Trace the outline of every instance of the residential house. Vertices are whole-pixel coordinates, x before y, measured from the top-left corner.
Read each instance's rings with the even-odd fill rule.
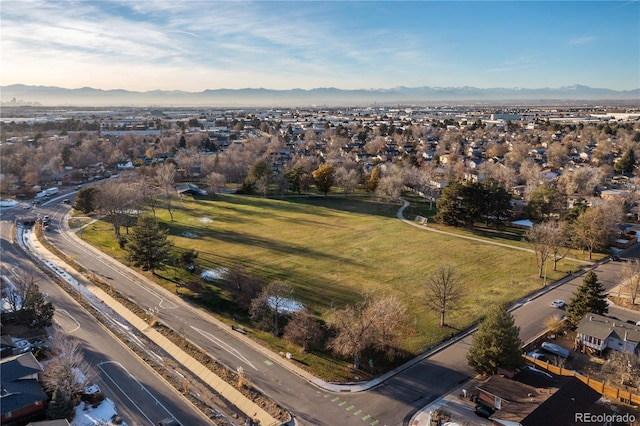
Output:
[[[41,386],[39,381],[43,370],[39,363],[31,352],[0,359],[0,424],[4,425],[21,424],[30,419],[36,419],[44,413],[48,398]]]
[[[545,372],[529,368],[525,368],[516,372],[512,379],[502,375],[494,375],[477,387],[477,398],[480,403],[491,407],[497,411],[488,418],[494,425],[515,426],[536,426],[540,425],[551,426],[561,426],[575,424],[575,413],[579,412],[600,413],[607,412],[606,408],[596,404],[601,395],[575,377],[563,376],[555,376]]]
[[[611,318],[591,313],[587,313],[583,318],[578,325],[576,332],[576,350],[585,351],[594,350],[600,352],[607,348],[626,353],[636,353],[640,352],[640,326],[627,323]]]

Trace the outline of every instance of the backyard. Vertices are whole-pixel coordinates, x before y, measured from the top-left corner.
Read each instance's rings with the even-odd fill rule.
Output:
[[[158,210],[158,216],[179,250],[192,249],[198,250],[198,265],[203,270],[226,270],[240,263],[250,274],[260,277],[267,283],[277,279],[286,280],[295,288],[294,298],[309,308],[319,317],[331,307],[355,303],[364,290],[399,297],[411,312],[414,333],[408,336],[402,349],[410,357],[468,327],[481,318],[485,308],[500,302],[514,301],[542,286],[533,253],[484,243],[419,229],[402,222],[395,217],[400,206],[374,202],[367,198],[335,197],[297,197],[282,199],[271,199],[224,194],[211,199],[181,198],[172,223],[166,210]],[[438,313],[426,309],[423,297],[425,278],[443,263],[455,264],[467,289],[461,308],[448,312],[445,327],[438,327]],[[99,221],[84,229],[82,237],[110,255],[124,261],[124,254],[114,237],[110,223]],[[299,356],[306,368],[326,378],[345,378],[342,374],[329,371],[337,365],[347,366],[348,362],[328,361],[323,354]],[[486,234],[488,240],[529,248],[516,237],[519,231],[509,228],[498,233],[479,230],[458,230],[454,232],[476,237]],[[558,263],[558,271],[548,270],[547,283],[580,267],[576,262],[564,260]],[[429,216],[428,205],[413,202],[407,211],[406,217]],[[293,350],[287,343],[269,337],[268,333],[255,333],[277,350]],[[173,280],[188,279],[190,272],[170,267],[160,274]],[[208,283],[221,299],[228,297],[215,280]],[[176,290],[173,281],[153,278],[172,291]],[[229,321],[233,312],[217,312]]]

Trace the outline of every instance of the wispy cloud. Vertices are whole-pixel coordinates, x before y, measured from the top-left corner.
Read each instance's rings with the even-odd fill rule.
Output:
[[[594,36],[586,36],[584,37],[579,37],[570,39],[568,42],[569,45],[580,45],[589,44],[595,42],[598,38]]]

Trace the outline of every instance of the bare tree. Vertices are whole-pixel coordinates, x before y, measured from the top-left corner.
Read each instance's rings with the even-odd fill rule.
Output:
[[[242,308],[247,310],[250,308],[252,300],[256,298],[260,292],[263,283],[256,277],[249,275],[245,268],[238,264],[236,264],[225,273],[222,281],[225,289],[231,293],[236,304]]]
[[[553,271],[557,271],[557,266],[558,262],[566,257],[569,252],[570,232],[569,227],[566,222],[562,221],[552,220],[546,223],[547,230],[549,231],[546,239],[551,258],[553,262]]]
[[[535,252],[537,265],[539,273],[539,278],[543,278],[545,276],[544,269],[547,261],[552,254],[549,242],[553,233],[553,229],[548,226],[548,223],[543,223],[541,224],[534,224],[525,234],[525,238],[532,246]]]
[[[324,333],[320,323],[316,320],[308,309],[294,312],[284,329],[284,338],[293,343],[301,346],[302,352],[306,352],[312,347],[318,344],[322,339]]]
[[[594,188],[600,181],[602,173],[598,169],[591,167],[582,167],[574,170],[568,170],[560,176],[558,183],[559,187],[563,188],[565,193],[570,195],[573,194],[579,194],[588,195],[593,193]]]
[[[389,359],[394,359],[401,340],[408,334],[409,326],[408,328],[409,320],[408,311],[405,305],[395,296],[383,296],[373,298],[368,308],[369,313],[375,316],[374,327],[376,331],[374,344],[376,348],[384,352]]]
[[[633,260],[628,262],[623,268],[621,277],[622,287],[623,291],[629,295],[632,305],[635,305],[637,299],[640,294],[640,262],[637,258]]]
[[[170,163],[165,163],[157,168],[156,178],[160,189],[163,195],[165,202],[165,206],[170,216],[171,223],[174,221],[173,213],[174,211],[174,207],[172,201],[175,195],[175,190],[174,186],[175,182],[176,168],[174,164]]]
[[[206,177],[206,181],[213,194],[213,192],[220,194],[222,189],[226,183],[226,178],[223,174],[215,172],[210,172]]]
[[[285,313],[289,312],[288,307],[293,301],[293,288],[288,282],[278,280],[272,282],[266,286],[257,298],[252,301],[250,312],[252,317],[257,320],[262,320],[266,316],[270,316],[272,321],[272,334],[278,337],[281,333],[280,323],[281,318]]]
[[[326,319],[327,324],[336,331],[336,335],[328,342],[328,347],[338,354],[353,357],[353,365],[356,370],[360,368],[361,355],[364,350],[371,345],[373,338],[373,326],[372,319],[365,314],[365,310],[367,303],[367,299],[355,305],[349,305],[341,309],[333,309],[328,312]]]
[[[63,393],[67,400],[77,400],[84,390],[85,386],[92,382],[97,375],[92,365],[84,359],[81,349],[81,342],[75,338],[67,336],[58,331],[52,335],[52,352],[54,356],[53,360],[46,365],[44,372],[44,384],[47,390],[52,392],[56,390]]]
[[[334,330],[334,336],[328,343],[328,347],[340,355],[353,357],[353,364],[355,369],[359,369],[362,352],[368,348],[376,348],[385,352],[390,358],[394,356],[398,343],[407,333],[407,322],[406,307],[394,297],[375,297],[370,293],[364,293],[361,302],[352,305],[348,305],[341,309],[334,308],[327,312],[326,317],[327,324]]]
[[[607,361],[601,368],[603,373],[607,375],[609,379],[608,380],[616,385],[623,385],[636,387],[640,386],[640,355],[636,353],[624,353],[615,351],[611,351]]]
[[[104,184],[100,186],[95,197],[96,203],[98,210],[108,218],[112,223],[115,235],[119,240],[121,236],[120,228],[126,224],[128,214],[133,206],[135,201],[138,197],[134,190],[129,186],[123,183],[113,180],[107,180]]]
[[[535,163],[531,161],[524,161],[521,165],[520,170],[520,174],[526,180],[526,185],[524,194],[525,200],[529,201],[529,197],[540,185],[540,178],[541,168]]]
[[[577,242],[583,249],[586,248],[589,254],[589,260],[591,260],[593,251],[600,249],[605,247],[612,232],[613,227],[622,220],[623,216],[622,204],[614,201],[606,201],[598,205],[589,208],[578,217],[574,225],[574,234]]]
[[[440,326],[445,326],[445,316],[448,310],[454,307],[461,300],[465,293],[465,289],[455,266],[450,264],[446,265],[442,264],[434,273],[428,276],[426,280],[424,297],[426,304],[440,314]]]
[[[404,186],[404,181],[401,173],[393,173],[383,176],[380,180],[375,190],[375,194],[378,198],[389,201],[394,201],[399,200]]]
[[[563,323],[563,321],[562,317],[558,314],[554,314],[545,318],[544,323],[545,325],[548,329],[550,333],[555,334],[559,332],[562,327]]]
[[[16,313],[22,310],[24,301],[26,299],[29,287],[36,277],[32,274],[29,274],[25,272],[21,272],[12,283],[7,277],[2,276],[2,297],[7,303],[9,308],[9,312]]]
[[[347,170],[345,167],[341,166],[336,169],[336,177],[335,175],[336,184],[342,188],[345,195],[351,193],[357,188],[359,179],[358,172],[354,169]]]

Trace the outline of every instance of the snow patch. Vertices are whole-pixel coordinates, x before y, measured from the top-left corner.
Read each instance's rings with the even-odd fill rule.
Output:
[[[110,399],[106,398],[95,408],[90,404],[83,402],[75,408],[75,416],[70,426],[82,426],[105,425],[109,426],[117,424],[111,420],[118,416],[114,404]],[[117,423],[120,424],[126,426],[126,423]]]
[[[291,299],[270,297],[267,299],[267,303],[271,309],[276,309],[276,305],[278,305],[278,312],[283,313],[291,313],[300,311],[304,309],[304,306],[300,303]]]
[[[213,269],[207,270],[201,273],[201,277],[206,281],[211,281],[221,279],[225,276],[228,271],[226,268],[217,268]]]
[[[203,217],[199,219],[200,222],[205,223],[209,223],[213,222],[213,219],[212,219],[208,217]]]
[[[13,200],[0,200],[0,207],[12,207],[18,205],[19,203]]]

